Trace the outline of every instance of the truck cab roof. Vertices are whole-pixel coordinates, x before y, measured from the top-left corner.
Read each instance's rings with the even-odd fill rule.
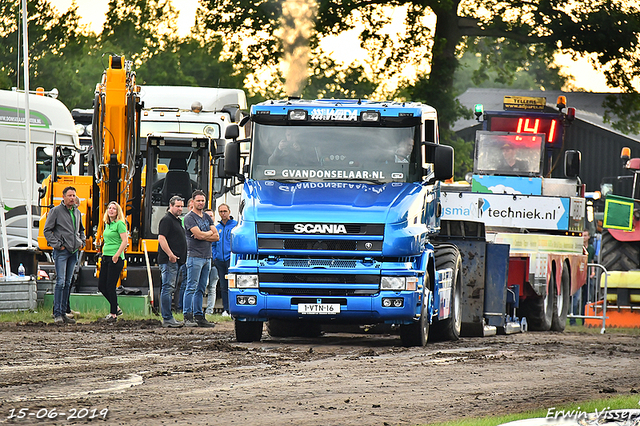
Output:
[[[436,110],[432,107],[421,103],[413,102],[374,101],[363,99],[356,100],[352,99],[318,99],[314,100],[292,99],[266,101],[252,106],[250,115],[287,115],[289,111],[299,109],[307,111],[309,120],[314,121],[356,121],[356,117],[360,117],[362,112],[373,111],[378,112],[381,117],[411,117],[436,116]]]

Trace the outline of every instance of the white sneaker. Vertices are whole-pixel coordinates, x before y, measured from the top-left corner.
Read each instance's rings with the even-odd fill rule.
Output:
[[[224,312],[220,315],[223,317],[230,317],[230,314],[226,311],[222,311]]]

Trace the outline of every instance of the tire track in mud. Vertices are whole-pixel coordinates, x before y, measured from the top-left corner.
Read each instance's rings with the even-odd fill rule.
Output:
[[[214,329],[163,329],[156,323],[119,321],[118,328],[97,323],[59,328],[43,324],[33,325],[0,324],[0,336],[5,345],[0,346],[0,422],[5,422],[10,409],[25,406],[33,408],[79,407],[109,408],[109,424],[148,424],[149,419],[178,424],[250,424],[273,425],[290,424],[347,425],[418,424],[488,414],[497,414],[556,406],[561,403],[599,397],[606,393],[630,393],[640,388],[640,373],[636,367],[640,354],[640,341],[636,336],[539,333],[530,333],[429,344],[426,348],[402,348],[396,335],[327,334],[318,339],[271,339],[265,335],[262,343],[242,344],[235,342],[232,322],[221,323]]]

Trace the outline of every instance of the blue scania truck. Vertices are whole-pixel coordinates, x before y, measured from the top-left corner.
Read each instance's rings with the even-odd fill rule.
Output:
[[[429,338],[456,339],[461,335],[484,335],[492,331],[488,318],[499,319],[497,326],[508,332],[517,328],[508,314],[514,302],[506,290],[508,245],[486,244],[482,222],[441,221],[440,182],[453,177],[453,148],[439,144],[436,109],[420,103],[375,102],[363,100],[307,100],[291,99],[262,102],[250,108],[251,138],[226,144],[223,174],[244,181],[239,208],[239,222],[232,235],[232,256],[229,271],[229,304],[238,342],[260,341],[265,321],[270,336],[319,335],[329,325],[372,325],[385,324],[398,331],[404,346],[423,346]],[[237,138],[237,126],[228,127],[227,139]]]

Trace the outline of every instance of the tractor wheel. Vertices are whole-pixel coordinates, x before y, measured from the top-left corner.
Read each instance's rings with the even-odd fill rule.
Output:
[[[461,265],[462,263],[458,248],[450,244],[441,244],[435,246],[435,270],[452,269],[451,297],[450,304],[451,308],[450,313],[450,317],[444,320],[434,322],[431,326],[429,338],[433,340],[449,340],[454,341],[459,339],[461,329],[462,315],[462,272]]]
[[[566,265],[564,266],[561,279],[560,294],[555,297],[555,308],[553,312],[553,316],[551,330],[561,332],[565,330],[567,317],[570,306],[570,279],[569,272]]]
[[[618,241],[605,229],[602,234],[601,247],[600,262],[608,271],[627,271],[639,268],[640,260],[640,244],[637,242],[622,242]]]
[[[262,336],[263,322],[261,321],[243,321],[235,320],[235,328],[236,340],[239,342],[259,342]]]
[[[548,331],[551,329],[555,303],[555,280],[552,275],[549,279],[548,290],[545,297],[533,297],[526,299],[522,302],[522,312],[521,316],[525,316],[527,318],[528,328],[533,331]]]

